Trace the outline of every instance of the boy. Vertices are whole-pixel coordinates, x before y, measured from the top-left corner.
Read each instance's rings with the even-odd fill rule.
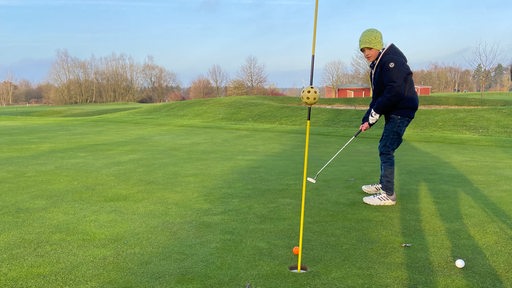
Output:
[[[379,142],[380,169],[380,183],[361,186],[363,191],[372,195],[363,198],[363,202],[370,205],[396,205],[396,198],[394,187],[394,177],[395,173],[394,152],[402,142],[402,138],[408,125],[414,117],[418,108],[419,102],[412,76],[412,72],[403,53],[393,43],[384,48],[381,32],[372,28],[364,31],[359,40],[360,50],[371,66],[370,79],[372,94],[372,100],[366,113],[362,119],[361,132],[369,129],[384,115],[385,123],[381,138]]]

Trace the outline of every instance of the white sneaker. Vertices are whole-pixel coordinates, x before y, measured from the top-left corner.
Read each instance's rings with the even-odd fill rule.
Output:
[[[382,185],[380,184],[371,184],[367,185],[363,185],[362,188],[363,191],[368,194],[374,194],[381,193],[382,191]]]
[[[373,194],[375,195],[365,197],[363,198],[363,202],[370,205],[377,206],[386,206],[395,205],[396,203],[396,195],[390,196],[389,197],[386,193],[382,192],[384,193]]]

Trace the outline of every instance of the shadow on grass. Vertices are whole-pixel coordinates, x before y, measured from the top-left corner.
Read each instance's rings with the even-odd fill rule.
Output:
[[[402,165],[408,168],[397,171],[397,176],[410,193],[401,195],[400,216],[401,228],[403,239],[410,239],[414,241],[413,248],[404,252],[408,276],[409,287],[434,287],[438,285],[439,278],[453,277],[450,281],[461,284],[454,278],[460,278],[460,273],[450,273],[454,271],[461,272],[465,281],[477,287],[501,287],[505,286],[497,271],[490,262],[483,247],[474,236],[474,226],[478,226],[476,217],[481,217],[482,213],[497,220],[508,229],[512,229],[512,220],[505,211],[494,203],[482,190],[477,187],[460,171],[450,163],[431,153],[422,150],[409,143],[404,142],[401,149],[411,153],[410,160],[401,159]],[[469,199],[481,213],[468,215],[465,199]],[[459,258],[465,258],[468,266],[461,271],[456,271],[454,261]],[[451,250],[449,255],[444,255],[445,259],[437,259],[443,252],[434,250],[443,248]],[[425,217],[438,218],[438,222],[432,219],[425,219]],[[427,161],[414,161],[417,159],[430,159]],[[432,207],[424,208],[430,202]],[[476,227],[480,230],[487,227]],[[439,269],[438,265],[445,269]]]

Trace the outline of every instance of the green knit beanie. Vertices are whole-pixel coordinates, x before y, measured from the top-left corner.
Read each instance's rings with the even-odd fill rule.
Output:
[[[376,29],[372,28],[365,30],[361,35],[359,41],[359,45],[360,49],[367,48],[373,48],[378,50],[382,50],[384,45],[383,44],[382,35],[380,31]]]

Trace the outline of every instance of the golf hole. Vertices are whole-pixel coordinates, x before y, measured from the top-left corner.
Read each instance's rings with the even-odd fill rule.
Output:
[[[308,272],[308,267],[304,265],[301,265],[301,270],[297,269],[298,265],[293,265],[289,267],[289,271],[291,272],[298,273],[303,273]]]

